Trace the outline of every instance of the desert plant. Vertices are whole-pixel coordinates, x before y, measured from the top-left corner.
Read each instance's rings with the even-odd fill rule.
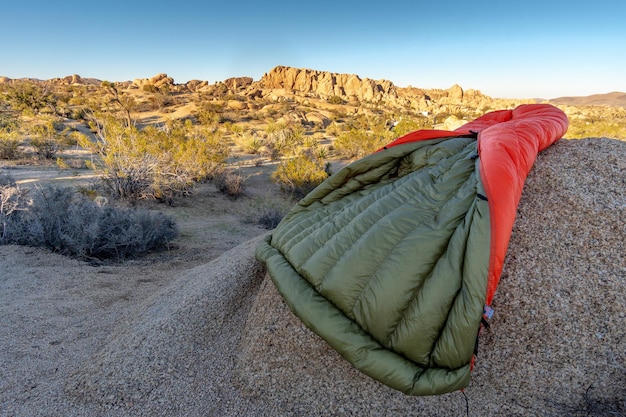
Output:
[[[14,213],[19,210],[23,210],[23,201],[26,195],[27,191],[19,188],[11,176],[0,172],[0,244],[5,243],[8,237],[9,220]]]
[[[329,97],[327,100],[328,103],[333,104],[339,105],[344,104],[344,100],[339,96],[334,95],[334,96]]]
[[[341,133],[337,139],[333,143],[334,148],[340,156],[347,158],[359,158],[370,154],[379,149],[391,140],[388,136],[372,133],[359,129],[351,129],[350,131]]]
[[[324,164],[320,161],[314,159],[306,155],[301,154],[280,163],[275,171],[270,177],[281,186],[281,190],[296,198],[301,198],[311,191],[327,178],[329,174]]]
[[[3,243],[45,247],[55,252],[82,259],[120,259],[134,257],[148,251],[166,248],[169,243],[177,234],[176,224],[171,219],[161,213],[144,210],[102,206],[70,188],[48,186],[37,188],[31,191],[31,201],[20,210],[15,212],[8,218],[6,236]]]
[[[244,195],[245,177],[239,173],[238,173],[233,170],[223,170],[213,178],[213,182],[218,190],[218,191],[232,199],[236,199]]]
[[[294,204],[290,201],[287,201],[280,198],[258,198],[251,201],[244,216],[244,222],[252,224],[256,224],[266,229],[274,229],[280,222],[291,208]]]
[[[46,108],[51,109],[54,113],[57,100],[53,92],[46,86],[36,82],[23,80],[8,84],[4,89],[4,95],[6,100],[14,110],[30,115],[36,115]]]
[[[119,90],[113,82],[106,81],[102,81],[101,86],[104,90],[105,94],[105,99],[107,99],[111,110],[115,109],[123,114],[126,126],[129,127],[133,125],[132,114],[137,108],[138,104],[133,97]]]
[[[288,126],[285,124],[280,123],[278,124],[270,124],[266,130],[268,135],[264,142],[266,147],[271,150],[270,154],[275,158],[282,155],[292,155],[297,152],[299,146],[303,145],[304,135],[304,130],[301,125],[295,126]]]
[[[10,132],[15,131],[19,129],[21,123],[19,118],[12,114],[8,113],[0,113],[0,131]]]
[[[43,123],[39,123],[29,129],[30,137],[30,144],[34,149],[36,154],[40,157],[46,159],[52,159],[61,150],[65,147],[66,141],[65,136],[61,133],[58,132],[54,119],[44,119]]]
[[[431,128],[431,121],[426,117],[422,117],[415,119],[406,117],[402,117],[398,122],[393,128],[394,136],[399,137],[403,136],[411,132],[422,129]]]
[[[189,120],[184,122],[172,121],[161,127],[149,126],[143,129],[132,126],[127,127],[112,115],[101,115],[95,118],[98,140],[93,142],[84,137],[80,139],[81,145],[90,149],[99,156],[92,165],[100,175],[106,188],[112,197],[135,203],[140,199],[153,198],[171,203],[175,197],[188,194],[194,183],[211,178],[222,170],[229,152],[228,146],[218,133],[210,133],[200,127],[193,126]]]
[[[6,112],[8,113],[0,113],[0,159],[16,159],[20,156],[19,147],[21,140],[19,129],[21,124],[20,119],[13,114]]]
[[[332,122],[326,129],[326,134],[332,137],[337,137],[343,132],[342,128],[340,124],[336,122]]]
[[[252,154],[258,154],[260,149],[263,145],[263,140],[255,133],[245,132],[241,134],[235,134],[233,138],[236,145],[238,145],[245,153]]]
[[[319,141],[318,137],[313,135],[308,135],[310,136],[305,136],[303,140],[303,145],[308,148],[315,148],[319,145]]]
[[[608,137],[618,139],[626,139],[626,117],[618,118],[612,118],[594,117],[587,115],[588,116],[570,118],[570,122],[566,136],[566,137],[574,139],[592,137]]]
[[[0,130],[0,159],[11,160],[18,159],[20,155],[19,147],[21,142],[20,138],[16,133],[12,132],[7,132]]]
[[[207,127],[216,128],[219,123],[223,122],[223,114],[225,110],[223,103],[218,103],[206,101],[201,101],[198,106],[198,110],[194,112],[194,115],[200,124]]]

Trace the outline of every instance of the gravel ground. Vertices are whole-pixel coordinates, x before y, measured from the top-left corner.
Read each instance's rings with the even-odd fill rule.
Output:
[[[185,271],[152,270],[131,265],[126,268],[93,267],[36,249],[13,246],[0,247],[0,416],[463,416],[556,416],[626,416],[626,142],[597,139],[561,140],[540,154],[525,186],[501,281],[494,300],[495,313],[490,327],[481,333],[478,360],[468,389],[435,397],[408,397],[374,381],[356,371],[292,315],[253,255],[261,236],[246,242],[208,263]]]

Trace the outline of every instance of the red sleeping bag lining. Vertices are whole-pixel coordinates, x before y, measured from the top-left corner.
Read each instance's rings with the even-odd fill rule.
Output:
[[[546,104],[525,104],[511,110],[501,110],[488,113],[452,131],[444,130],[421,130],[410,133],[391,142],[385,148],[416,141],[472,134],[477,134],[481,178],[488,200],[490,212],[490,231],[491,241],[486,304],[490,306],[499,281],[519,202],[525,181],[536,159],[538,153],[551,145],[564,135],[568,127],[568,119],[564,112],[554,106]]]

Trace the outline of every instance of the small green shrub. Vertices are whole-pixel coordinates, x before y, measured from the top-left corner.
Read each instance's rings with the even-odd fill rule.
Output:
[[[264,142],[265,146],[272,151],[271,154],[279,156],[282,155],[293,155],[296,150],[303,144],[304,138],[304,130],[302,126],[288,126],[281,124],[266,128],[268,135]]]
[[[426,129],[432,127],[431,121],[425,117],[414,119],[403,117],[398,123],[394,128],[393,126],[393,132],[396,137],[400,137],[412,132],[422,129]]]
[[[328,103],[331,104],[339,105],[344,104],[344,100],[339,96],[334,95],[334,96],[329,97],[327,100]]]
[[[93,142],[84,137],[78,139],[81,145],[99,156],[92,166],[101,177],[104,185],[111,197],[129,202],[133,204],[142,199],[151,198],[172,203],[176,197],[188,195],[196,182],[208,180],[223,169],[230,150],[227,142],[218,133],[211,133],[208,129],[193,125],[190,121],[170,121],[164,127],[148,126],[140,130],[136,126],[126,127],[117,119],[111,116],[103,115],[94,121],[98,130],[98,140]]]
[[[316,148],[319,144],[319,138],[313,135],[309,135],[311,136],[305,136],[303,141],[303,145],[308,148]]]
[[[25,115],[36,115],[47,109],[55,109],[57,102],[57,98],[50,88],[50,86],[40,84],[27,80],[19,80],[5,87],[5,99],[14,110],[22,112]]]
[[[41,158],[48,159],[53,159],[58,152],[66,147],[66,139],[64,134],[58,132],[58,129],[62,128],[56,119],[48,118],[42,123],[37,124],[30,129],[30,144],[35,149],[35,153]]]
[[[20,125],[20,121],[17,117],[12,114],[8,113],[0,113],[0,131],[10,132],[18,130]]]
[[[21,155],[19,148],[21,142],[17,135],[0,131],[0,159],[11,160],[19,159]]]
[[[302,198],[325,180],[329,175],[324,165],[321,161],[315,160],[305,155],[300,155],[282,162],[271,176],[272,179],[280,185],[282,191],[286,192],[295,198]]]
[[[359,129],[352,129],[348,132],[342,132],[333,144],[334,148],[340,156],[347,158],[359,158],[371,154],[389,142],[389,138],[386,136],[382,136]]]
[[[342,132],[342,126],[336,122],[332,122],[326,129],[326,134],[332,137],[338,137]]]
[[[258,137],[256,133],[245,132],[241,134],[236,134],[234,137],[234,141],[245,153],[250,154],[258,154],[260,150],[263,145],[262,139]]]

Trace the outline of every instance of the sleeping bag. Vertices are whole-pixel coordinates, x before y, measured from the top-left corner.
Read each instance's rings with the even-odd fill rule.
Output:
[[[410,395],[434,395],[462,389],[468,385],[478,333],[485,313],[491,303],[497,286],[524,182],[539,152],[549,146],[566,132],[569,121],[562,111],[550,105],[534,104],[489,113],[453,131],[420,130],[399,138],[378,151],[345,167],[330,177],[296,204],[273,232],[257,249],[256,257],[266,264],[269,275],[293,312],[355,367],[376,380]]]

